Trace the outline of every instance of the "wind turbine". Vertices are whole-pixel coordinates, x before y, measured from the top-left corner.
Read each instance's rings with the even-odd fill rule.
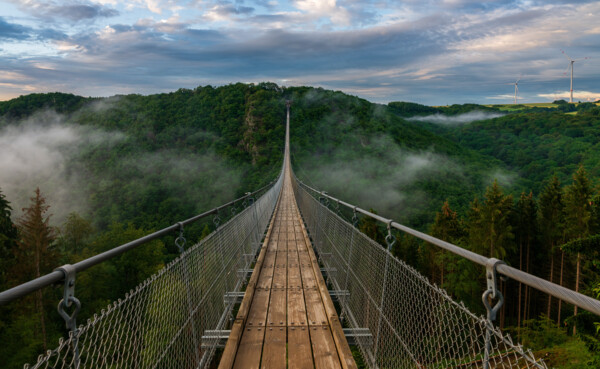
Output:
[[[570,103],[573,103],[573,83],[574,63],[577,61],[589,59],[589,57],[582,58],[578,59],[573,59],[566,54],[564,50],[561,50],[563,55],[565,55],[565,56],[570,63],[568,67],[567,66],[567,71],[570,67],[571,71],[570,88]]]
[[[521,74],[516,81],[517,82],[511,83],[505,83],[508,85],[514,85],[515,89],[514,98],[514,104],[517,104],[518,100],[518,82],[521,80],[522,76]]]
[[[515,89],[514,98],[514,104],[517,104],[518,94],[518,82],[520,81],[521,77],[521,75],[514,84]]]

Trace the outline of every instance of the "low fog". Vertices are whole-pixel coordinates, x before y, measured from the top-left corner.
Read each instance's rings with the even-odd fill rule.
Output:
[[[505,115],[500,113],[493,113],[475,110],[470,112],[453,116],[449,116],[441,114],[436,114],[425,116],[418,116],[407,118],[407,120],[412,121],[419,121],[433,123],[443,125],[458,125],[470,123],[476,121],[486,120],[501,117]]]
[[[120,141],[124,136],[120,134],[105,132],[84,127],[65,124],[61,116],[51,112],[43,112],[16,124],[10,124],[0,129],[0,188],[13,208],[13,218],[20,216],[24,207],[28,207],[35,190],[38,186],[50,206],[48,214],[52,214],[51,224],[60,224],[70,212],[86,213],[88,209],[86,187],[83,182],[87,176],[85,169],[76,159],[82,147]]]
[[[122,156],[114,159],[104,173],[93,173],[85,166],[83,157],[89,153],[110,150],[116,145],[135,145],[131,138],[120,132],[108,132],[95,128],[67,123],[62,115],[51,112],[42,112],[22,122],[13,122],[0,129],[0,189],[10,203],[14,220],[23,214],[22,209],[29,206],[35,190],[38,186],[49,206],[50,222],[53,226],[60,226],[72,211],[94,220],[90,212],[92,205],[91,200],[104,191],[114,191],[115,182],[119,184],[119,194],[123,198],[114,200],[135,203],[150,195],[158,188],[165,193],[194,205],[199,212],[233,199],[240,184],[241,173],[228,167],[222,158],[211,152],[200,154],[178,150],[163,150],[156,152],[125,150]],[[111,210],[116,212],[120,214],[117,207]]]
[[[298,168],[299,178],[305,178],[308,184],[322,190],[326,190],[334,196],[340,196],[362,207],[375,209],[382,214],[395,215],[401,211],[404,218],[424,209],[429,205],[426,193],[416,187],[416,182],[445,176],[462,177],[462,170],[461,166],[445,156],[429,151],[415,152],[402,149],[388,136],[379,136],[374,138],[350,137],[331,153],[324,156],[315,156],[312,160],[306,161],[305,168]]]

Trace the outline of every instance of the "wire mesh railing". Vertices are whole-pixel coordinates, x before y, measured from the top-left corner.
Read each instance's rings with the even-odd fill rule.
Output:
[[[296,181],[294,186],[297,202],[320,260],[328,274],[328,282],[333,290],[339,291],[341,314],[349,328],[367,330],[371,333],[356,339],[362,355],[370,368],[546,368],[545,364],[494,326],[489,319],[477,316],[469,311],[464,304],[455,302],[444,290],[432,284],[416,270],[393,256],[389,250],[395,241],[389,232],[388,250],[369,238],[314,197]]]
[[[219,224],[218,212],[208,212],[203,215],[214,214],[217,230],[186,250],[183,235],[183,223],[178,223],[180,234],[176,241],[181,253],[177,258],[129,292],[124,298],[113,302],[82,325],[73,327],[68,337],[59,340],[58,347],[39,356],[34,365],[25,364],[25,368],[201,368],[208,367],[216,351],[218,340],[203,339],[204,332],[224,329],[231,319],[235,302],[226,298],[226,293],[242,291],[247,276],[245,271],[250,268],[260,247],[262,238],[274,209],[282,184],[281,176],[278,181],[258,199],[224,224]],[[79,307],[79,301],[65,293],[67,299]],[[70,265],[64,272],[68,282],[69,276]],[[199,216],[187,221],[196,221]]]

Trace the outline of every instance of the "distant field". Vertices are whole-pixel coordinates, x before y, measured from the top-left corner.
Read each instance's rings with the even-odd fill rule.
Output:
[[[496,104],[486,105],[484,106],[497,108],[501,110],[506,111],[520,110],[523,106],[531,108],[537,107],[544,108],[551,108],[559,106],[553,103],[523,103],[521,104]],[[580,103],[572,103],[576,106]],[[600,106],[600,103],[596,103],[596,105]]]
[[[546,108],[550,108],[557,107],[557,105],[552,103],[525,103],[521,104],[503,104],[485,105],[489,107],[494,107],[505,111],[520,110],[523,106],[531,108],[538,107]]]

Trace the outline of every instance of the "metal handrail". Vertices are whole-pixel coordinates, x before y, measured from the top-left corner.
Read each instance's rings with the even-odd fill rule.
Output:
[[[70,267],[76,272],[80,272],[105,261],[115,257],[136,247],[161,237],[174,231],[180,230],[181,227],[195,222],[207,216],[218,213],[221,210],[230,206],[234,205],[267,189],[274,185],[276,180],[251,193],[247,193],[243,196],[213,209],[172,225],[150,234],[81,261],[74,264]],[[46,287],[65,280],[65,270],[60,267],[52,272],[4,291],[0,293],[0,306],[4,305],[19,298]]]
[[[551,282],[520,270],[503,263],[496,263],[495,269],[498,273],[553,296],[600,316],[600,301]],[[391,227],[411,235],[485,267],[496,261],[496,259],[486,257],[450,243],[418,231],[403,225],[392,220],[373,213],[341,200],[329,195],[323,191],[319,191],[305,184],[294,175],[296,181],[303,187],[318,195],[326,198],[359,213],[370,217]]]

